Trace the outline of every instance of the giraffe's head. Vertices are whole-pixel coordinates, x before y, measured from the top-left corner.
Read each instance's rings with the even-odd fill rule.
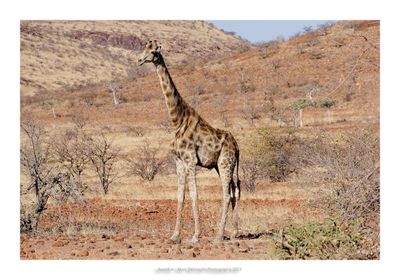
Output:
[[[161,45],[158,45],[156,40],[152,40],[154,41],[150,41],[146,44],[142,54],[141,55],[138,61],[139,65],[143,65],[145,63],[153,62],[157,62],[160,57],[160,55]]]

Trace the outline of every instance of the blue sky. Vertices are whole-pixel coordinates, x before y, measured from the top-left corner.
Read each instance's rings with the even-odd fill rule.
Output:
[[[295,34],[302,31],[305,26],[309,26],[316,27],[321,24],[333,21],[331,20],[211,20],[207,22],[213,23],[217,27],[226,31],[232,31],[253,43],[273,40],[280,36],[286,39]]]

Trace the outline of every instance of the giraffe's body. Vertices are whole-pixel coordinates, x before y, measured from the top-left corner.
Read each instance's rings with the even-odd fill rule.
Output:
[[[229,203],[232,203],[233,214],[234,234],[236,237],[238,228],[237,206],[237,202],[240,196],[240,182],[238,177],[239,159],[239,149],[236,141],[231,133],[211,127],[192,107],[187,104],[179,94],[174,84],[162,57],[159,51],[160,48],[155,41],[150,41],[146,46],[141,59],[138,61],[142,64],[146,62],[151,62],[155,64],[160,81],[160,84],[165,97],[168,113],[175,129],[175,137],[171,145],[171,151],[175,155],[178,179],[178,204],[176,225],[174,233],[171,239],[175,242],[180,242],[180,236],[183,205],[184,201],[185,185],[188,184],[192,203],[195,226],[195,232],[191,242],[197,242],[200,234],[200,221],[197,200],[196,177],[196,165],[210,169],[215,168],[220,176],[222,182],[223,202],[221,223],[217,235],[217,240],[222,240],[224,231]],[[236,176],[236,184],[234,181],[234,176]]]

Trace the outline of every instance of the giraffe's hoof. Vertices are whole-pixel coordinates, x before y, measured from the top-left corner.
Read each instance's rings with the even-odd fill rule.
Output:
[[[182,243],[181,242],[181,240],[179,236],[174,234],[170,239],[173,243],[178,244]]]
[[[190,242],[194,244],[199,242],[199,240],[197,236],[193,236]]]
[[[239,236],[238,231],[234,231],[232,235],[231,236],[232,241],[234,239],[238,239]]]
[[[224,237],[223,236],[218,236],[211,242],[215,244],[222,243],[224,239]]]

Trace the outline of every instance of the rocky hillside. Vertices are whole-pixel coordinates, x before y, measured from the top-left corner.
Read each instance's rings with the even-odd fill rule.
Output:
[[[235,124],[238,130],[256,126],[285,127],[326,127],[346,129],[362,126],[379,125],[380,53],[380,21],[344,21],[295,36],[285,41],[273,41],[236,54],[217,57],[193,66],[195,61],[188,61],[192,56],[172,52],[170,47],[175,41],[165,41],[166,46],[162,52],[165,58],[174,82],[182,96],[203,116],[214,125],[220,127]],[[60,92],[49,91],[39,95],[21,97],[21,114],[35,115],[45,120],[60,124],[70,121],[75,111],[85,112],[91,120],[114,127],[118,124],[128,123],[143,126],[163,126],[168,118],[158,79],[153,66],[139,78],[120,77],[118,90],[119,106],[114,106],[110,91],[97,81],[106,80],[110,71],[119,71],[126,74],[127,68],[137,76],[143,68],[138,66],[135,60],[129,56],[132,64],[120,69],[111,65],[113,59],[95,59],[88,55],[91,63],[85,66],[86,75],[72,70],[67,71],[67,66],[63,66],[62,72],[54,73],[52,68],[58,67],[48,63],[38,64],[38,75],[43,72],[55,75],[52,80],[41,77],[44,84],[53,81],[60,86],[71,77],[77,79],[90,77],[94,85],[68,90],[66,84]],[[105,47],[115,49],[121,52],[135,53],[123,48],[125,40],[109,39],[122,47]],[[87,52],[87,47],[79,50],[73,49],[69,55],[60,54],[68,58],[75,52]],[[90,45],[92,40],[97,40],[98,47],[103,45],[101,39],[87,39],[86,45]],[[200,53],[196,48],[185,48],[185,51]],[[220,47],[220,51],[230,53],[228,47]],[[176,67],[174,61],[178,61],[181,55],[181,66]],[[199,41],[196,46],[202,50],[206,48]],[[27,68],[31,67],[29,63],[24,62],[21,66]],[[95,71],[103,65],[99,75]],[[75,67],[67,58],[68,66]],[[26,76],[22,73],[22,83]]]
[[[231,34],[226,33],[203,21],[21,21],[20,25],[21,81],[21,95],[29,95],[44,91],[74,88],[90,84],[96,84],[107,81],[132,79],[145,74],[146,68],[138,69],[136,63],[137,54],[145,42],[151,39],[156,39],[163,43],[164,52],[168,54],[168,62],[178,65],[192,64],[197,65],[211,59],[229,55],[252,47],[250,44]]]

